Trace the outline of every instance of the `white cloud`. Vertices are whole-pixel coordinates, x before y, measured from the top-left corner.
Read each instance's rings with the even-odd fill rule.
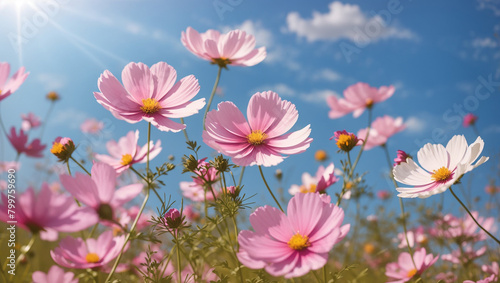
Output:
[[[363,13],[358,5],[345,4],[336,1],[329,4],[329,11],[324,14],[314,11],[311,19],[306,19],[301,17],[298,12],[292,12],[287,15],[287,20],[288,30],[295,33],[300,37],[304,37],[310,42],[319,40],[334,41],[342,39],[347,39],[354,42],[367,43],[375,41],[382,38],[391,38],[412,39],[417,38],[410,30],[394,26],[389,26],[378,14],[370,17]]]
[[[254,22],[250,20],[245,20],[241,25],[237,26],[237,28],[242,30],[249,34],[253,35],[255,38],[257,47],[263,46],[270,47],[273,45],[273,36],[271,32],[263,27],[261,22]],[[226,32],[230,30],[226,28]]]
[[[90,117],[86,112],[70,107],[71,108],[66,108],[57,112],[57,113],[52,120],[54,121],[50,123],[55,126],[59,126],[63,124],[71,129],[79,129],[80,126],[82,122],[86,119]]]
[[[335,92],[331,90],[317,90],[309,93],[307,93],[302,94],[298,97],[304,101],[308,102],[321,104],[326,105],[326,98],[332,95],[336,96],[340,96]]]
[[[283,83],[276,83],[278,84],[271,85],[267,85],[260,88],[255,91],[252,92],[252,94],[256,92],[268,91],[269,90],[273,91],[284,97],[291,97],[296,96],[297,92],[294,89],[287,85]]]
[[[498,42],[491,38],[477,38],[472,41],[472,46],[476,48],[495,48],[498,46]]]
[[[415,116],[412,116],[408,118],[405,123],[406,125],[406,131],[412,133],[421,133],[426,129],[427,123],[422,119]]]
[[[340,97],[335,91],[329,90],[316,90],[309,92],[302,92],[298,91],[286,84],[282,83],[278,83],[273,85],[266,85],[254,90],[251,94],[256,92],[260,92],[269,90],[273,91],[277,93],[283,97],[293,97],[298,99],[304,102],[316,104],[326,105],[326,97],[333,95]]]
[[[478,0],[478,5],[479,3],[478,9],[480,10],[487,9],[492,10],[495,16],[500,16],[500,0]]]
[[[329,81],[331,82],[340,80],[342,77],[339,73],[331,69],[327,68],[326,68],[317,72],[316,71],[312,77],[312,79],[317,80],[324,80]]]
[[[482,131],[486,134],[496,134],[500,133],[500,125],[493,125],[489,126]]]
[[[57,91],[61,89],[66,85],[67,81],[67,79],[63,76],[59,74],[49,73],[40,73],[35,76],[35,77],[38,82],[43,85],[43,89],[46,91]]]

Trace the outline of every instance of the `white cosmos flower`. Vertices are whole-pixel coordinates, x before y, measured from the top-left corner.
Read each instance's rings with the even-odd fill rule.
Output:
[[[482,156],[475,164],[473,164],[481,153],[485,144],[480,136],[469,147],[466,140],[463,135],[455,135],[448,143],[446,148],[440,144],[427,144],[418,151],[417,155],[420,166],[415,163],[411,158],[407,158],[406,163],[402,163],[394,167],[393,174],[396,181],[414,187],[400,187],[396,188],[399,197],[408,198],[413,198],[417,197],[424,198],[446,191],[452,185],[456,182],[466,173],[487,161],[490,158]]]

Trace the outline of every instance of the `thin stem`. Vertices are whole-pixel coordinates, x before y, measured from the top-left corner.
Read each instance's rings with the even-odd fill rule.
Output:
[[[264,176],[262,169],[260,165],[258,165],[259,170],[262,178],[266,186],[266,187],[276,203],[282,212],[284,212],[283,208],[281,206],[273,193],[270,188]]]
[[[474,132],[477,136],[481,136],[479,134],[479,132],[475,124],[472,124],[471,126]]]
[[[400,205],[401,214],[401,218],[403,226],[405,239],[411,259],[415,269],[418,269],[415,263],[413,256],[413,252],[410,246],[408,236],[406,222],[406,216],[404,208],[404,204],[402,198],[398,197]],[[386,157],[390,171],[390,177],[396,189],[398,186],[392,174],[392,168],[393,168],[389,152],[387,147],[384,143],[382,146],[383,150],[384,149]]]
[[[218,72],[213,88],[204,114],[203,123],[203,127],[204,131],[206,129],[205,124],[207,114],[209,110],[215,94],[220,78],[222,69],[224,67],[219,66]]]
[[[238,187],[241,187],[242,180],[244,175],[245,169],[247,167],[243,166],[242,166],[240,175],[238,183]]]
[[[487,234],[495,241],[500,245],[500,240],[499,240],[495,237],[483,227],[478,222],[474,217],[467,207],[465,205],[458,197],[454,192],[451,187],[449,189],[450,191],[457,200],[467,212],[469,215],[480,229],[481,229]]]
[[[81,167],[83,171],[84,170],[90,177],[91,175],[91,173],[87,171],[83,165],[82,165],[75,159],[71,156],[70,159],[76,163],[78,166],[79,164],[80,169]],[[69,169],[69,164],[68,167]]]
[[[364,141],[363,142],[363,143],[356,159],[352,167],[352,169],[350,172],[350,176],[348,177],[352,177],[354,170],[356,167],[364,150],[366,144],[369,137],[369,133],[371,128],[372,116],[372,110],[370,107],[368,110],[368,126]]]
[[[55,102],[51,102],[50,107],[49,105],[49,110],[48,110],[44,120],[43,121],[42,127],[39,139],[42,140],[43,135],[46,128],[47,122],[50,115],[53,109]]]
[[[21,259],[29,252],[33,245],[35,241],[35,235],[32,235],[32,236],[29,242],[26,246],[21,249],[21,253],[16,260],[15,265],[17,266]]]
[[[186,140],[188,142],[190,141],[186,130],[185,128],[182,130]],[[181,125],[182,124],[184,124],[184,118],[180,118]]]
[[[324,267],[323,265],[322,271],[323,269],[323,278],[325,283],[329,282],[327,280],[327,276],[326,263]]]
[[[139,172],[134,168],[131,166],[128,168],[130,169],[134,172],[144,181],[149,185],[149,183],[147,179]],[[158,198],[162,204],[164,207],[165,205],[165,204],[163,200],[156,190],[155,188],[152,188],[153,191]]]
[[[180,247],[179,241],[178,239],[175,230],[174,233],[171,234],[175,236],[174,237],[176,242],[176,246],[177,264],[178,282],[182,282],[181,268],[181,264]]]
[[[71,177],[72,174],[70,169],[69,162],[66,162],[67,166],[68,173]]]

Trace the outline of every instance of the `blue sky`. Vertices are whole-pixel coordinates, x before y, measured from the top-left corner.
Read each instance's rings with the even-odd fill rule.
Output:
[[[211,1],[81,1],[75,0],[27,1],[18,15],[13,0],[0,1],[0,33],[4,41],[0,46],[0,61],[10,62],[13,70],[25,65],[31,75],[16,93],[0,103],[1,115],[7,127],[20,125],[20,114],[30,111],[43,118],[49,105],[45,98],[47,91],[57,91],[62,97],[55,107],[42,141],[50,145],[56,136],[67,136],[81,144],[92,144],[97,152],[105,152],[104,145],[108,138],[116,139],[137,128],[141,131],[140,143],[145,145],[147,124],[143,122],[133,125],[116,119],[94,100],[98,76],[106,69],[118,76],[128,62],[145,62],[148,66],[163,60],[176,68],[179,78],[193,73],[199,80],[201,87],[198,97],[209,97],[216,74],[217,68],[191,54],[180,44],[180,35],[189,25],[202,33],[208,29],[228,30],[240,27],[255,35],[259,46],[266,46],[269,57],[262,63],[250,68],[233,67],[223,71],[220,85],[225,95],[216,97],[212,109],[220,101],[231,100],[245,112],[249,97],[257,91],[272,90],[296,104],[300,116],[295,130],[311,124],[313,141],[308,152],[288,158],[277,167],[266,168],[265,173],[271,184],[277,185],[271,176],[278,167],[285,172],[285,190],[293,183],[299,183],[302,172],[315,173],[318,165],[313,156],[316,149],[326,149],[337,168],[344,156],[336,153],[337,149],[329,139],[336,130],[358,131],[367,124],[367,113],[355,120],[351,114],[336,120],[329,119],[325,96],[341,94],[346,87],[359,81],[366,82],[373,86],[393,85],[397,88],[394,96],[374,108],[374,117],[386,115],[403,117],[407,124],[406,130],[390,139],[388,146],[392,153],[399,149],[415,153],[425,142],[446,143],[454,134],[464,134],[470,144],[476,138],[472,130],[461,126],[461,115],[471,112],[479,116],[478,129],[486,144],[483,154],[491,158],[464,181],[473,180],[473,194],[484,196],[484,187],[498,169],[500,133],[499,97],[500,73],[500,39],[494,35],[500,32],[500,2],[496,0],[456,1],[280,1],[221,0]],[[394,188],[381,176],[387,172],[385,158],[381,149],[377,148],[364,153],[357,172],[368,172],[366,177],[373,191]],[[164,150],[154,162],[165,161],[168,155],[174,154],[178,163],[185,149],[183,133],[164,133],[153,130],[153,140],[161,139]],[[258,193],[257,203],[271,203],[256,169],[247,168],[244,183],[247,194]],[[105,135],[93,139],[79,132],[79,124],[90,116],[105,121],[108,127]],[[178,181],[190,179],[178,169],[164,179],[169,186],[163,192],[172,193],[173,199],[179,200]],[[201,113],[186,119],[189,136],[201,143]],[[23,166],[20,174],[21,184],[28,184],[34,160],[22,157]],[[0,160],[12,160],[15,155],[3,136],[0,147]],[[56,161],[47,151],[44,163]],[[332,194],[340,190],[338,183],[328,190]],[[213,152],[204,145],[203,153],[208,156]]]

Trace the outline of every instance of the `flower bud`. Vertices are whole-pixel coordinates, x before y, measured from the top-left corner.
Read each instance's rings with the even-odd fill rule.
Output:
[[[67,162],[76,148],[73,142],[70,138],[67,138],[57,137],[53,143],[53,145],[51,149],[51,153],[58,157],[60,162]]]
[[[177,209],[173,208],[166,213],[165,212],[164,221],[165,223],[168,228],[175,229],[179,228],[182,224],[182,217],[180,213]]]

